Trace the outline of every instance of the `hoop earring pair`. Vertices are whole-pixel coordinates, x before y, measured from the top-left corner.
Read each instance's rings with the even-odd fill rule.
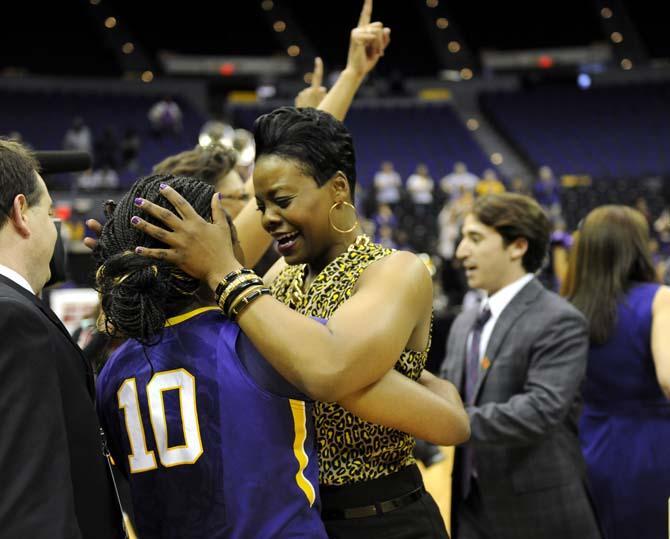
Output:
[[[336,231],[343,234],[350,233],[358,226],[358,222],[356,214],[356,210],[354,206],[349,202],[341,201],[342,202],[337,202],[332,205],[329,211],[328,217],[330,226]],[[343,229],[336,226],[333,221],[332,216],[334,210],[338,209],[343,206],[345,206],[352,209],[354,216],[354,223],[351,227],[347,229]]]

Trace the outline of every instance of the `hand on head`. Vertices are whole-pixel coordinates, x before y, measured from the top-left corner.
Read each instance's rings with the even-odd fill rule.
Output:
[[[170,248],[155,248],[137,247],[135,252],[147,257],[160,259],[174,264],[190,275],[207,283],[214,288],[219,280],[218,276],[242,267],[235,256],[229,220],[222,205],[219,194],[215,193],[212,199],[212,223],[203,219],[183,197],[169,186],[161,186],[161,193],[174,207],[179,215],[141,198],[136,203],[139,208],[165,225],[167,229],[152,224],[138,217],[133,217],[132,224],[148,235],[168,245]]]

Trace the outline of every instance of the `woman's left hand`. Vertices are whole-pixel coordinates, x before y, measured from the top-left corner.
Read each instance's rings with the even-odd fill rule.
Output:
[[[218,192],[212,197],[212,223],[206,222],[179,193],[169,186],[163,186],[160,193],[176,208],[178,216],[167,209],[156,205],[144,199],[136,199],[136,206],[164,224],[166,228],[160,228],[135,215],[131,220],[131,224],[145,233],[170,247],[164,249],[158,248],[136,247],[135,252],[143,256],[164,260],[174,264],[193,277],[208,282],[213,290],[224,275],[241,267],[234,254],[229,219],[224,210]]]

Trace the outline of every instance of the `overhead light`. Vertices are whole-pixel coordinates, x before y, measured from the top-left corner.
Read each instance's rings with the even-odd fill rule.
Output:
[[[603,7],[600,12],[602,18],[607,19],[611,18],[613,14],[612,10],[608,7]]]
[[[286,24],[283,20],[278,20],[274,22],[273,27],[274,30],[279,33],[284,31],[286,28]]]
[[[491,161],[494,165],[498,165],[502,164],[503,160],[503,156],[500,153],[496,152],[491,155],[490,159]]]
[[[292,45],[288,47],[287,52],[289,56],[294,57],[298,56],[300,53],[300,47],[296,45]]]
[[[113,28],[117,25],[117,21],[115,17],[107,17],[104,23],[105,27],[109,29]]]
[[[447,28],[449,24],[448,19],[444,18],[445,17],[441,17],[436,20],[436,26],[440,29],[445,29]]]
[[[631,60],[627,58],[623,58],[620,63],[622,69],[626,70],[630,70],[633,66],[633,64]]]
[[[610,38],[612,42],[617,43],[617,44],[622,42],[623,41],[623,37],[621,33],[617,31],[611,33]]]
[[[471,118],[467,120],[466,125],[469,130],[474,131],[478,129],[479,128],[479,124],[478,120],[474,118]]]
[[[122,48],[122,52],[125,54],[130,54],[134,51],[134,47],[133,43],[129,42],[127,42],[123,44]]]
[[[457,41],[450,41],[448,44],[448,50],[452,53],[456,53],[460,51],[461,47],[460,43]]]
[[[150,82],[154,79],[154,75],[152,71],[148,70],[145,70],[141,75],[141,80],[146,83]]]
[[[473,75],[473,73],[471,69],[467,68],[464,68],[460,70],[460,75],[463,80],[468,80],[472,79]]]
[[[261,8],[266,11],[269,11],[273,9],[274,5],[272,0],[263,0],[261,3]]]

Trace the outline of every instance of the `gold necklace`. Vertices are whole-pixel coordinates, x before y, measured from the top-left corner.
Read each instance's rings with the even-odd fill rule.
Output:
[[[311,284],[308,290],[303,291],[306,264],[302,268],[296,278],[292,280],[288,294],[290,303],[294,309],[298,309],[302,308],[307,297],[310,288],[325,275],[324,270],[331,264],[346,253],[348,253],[356,249],[368,246],[371,242],[370,238],[365,234],[361,234],[356,237],[354,241],[350,244],[345,252],[339,255],[332,261],[319,273]]]

